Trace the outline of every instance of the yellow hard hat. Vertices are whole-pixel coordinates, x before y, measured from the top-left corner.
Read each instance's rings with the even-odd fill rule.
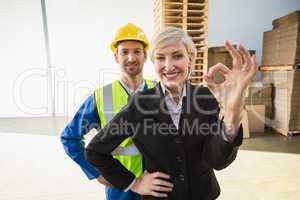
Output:
[[[113,42],[111,44],[111,49],[114,53],[116,50],[117,44],[122,41],[132,40],[133,41],[138,41],[142,42],[145,46],[145,50],[148,50],[150,45],[146,36],[143,30],[137,26],[131,23],[128,23],[128,24],[120,28],[116,34],[116,35]]]

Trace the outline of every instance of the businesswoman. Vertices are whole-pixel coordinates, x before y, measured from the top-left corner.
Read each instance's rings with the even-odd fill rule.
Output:
[[[195,86],[190,84],[187,80],[195,60],[196,48],[190,37],[181,29],[170,27],[162,30],[154,38],[152,44],[151,58],[159,81],[155,88],[137,94],[132,97],[129,104],[118,114],[95,136],[86,148],[86,156],[89,161],[102,172],[105,179],[118,189],[127,191],[131,190],[141,195],[143,199],[194,200],[207,200],[216,199],[220,193],[220,189],[214,173],[212,169],[220,170],[228,166],[235,159],[239,145],[242,143],[241,112],[244,100],[243,96],[246,88],[256,72],[255,56],[251,56],[242,45],[237,49],[233,48],[229,42],[224,43],[233,59],[232,70],[220,63],[212,67],[204,78],[208,87]],[[142,153],[145,173],[142,177],[136,177],[111,156],[116,152],[131,155]],[[132,137],[137,149],[129,148],[117,149],[115,148],[128,137]],[[214,82],[213,77],[216,72],[223,74],[226,80],[222,83],[218,84]],[[223,117],[219,117],[220,104],[223,110]]]

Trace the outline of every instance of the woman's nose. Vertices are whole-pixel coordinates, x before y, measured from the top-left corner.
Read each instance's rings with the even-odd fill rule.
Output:
[[[165,69],[168,71],[172,70],[174,68],[174,64],[172,60],[173,59],[167,58],[166,57],[165,65]]]

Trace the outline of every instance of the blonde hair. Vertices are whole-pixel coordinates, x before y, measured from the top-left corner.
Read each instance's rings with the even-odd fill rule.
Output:
[[[188,54],[192,64],[194,64],[194,62],[196,54],[196,48],[194,43],[190,36],[183,30],[179,28],[173,27],[166,27],[162,29],[156,34],[155,34],[152,40],[150,47],[150,58],[153,63],[154,61],[154,55],[156,50],[160,48],[164,48],[165,47],[176,43],[180,41],[183,43],[186,48]]]

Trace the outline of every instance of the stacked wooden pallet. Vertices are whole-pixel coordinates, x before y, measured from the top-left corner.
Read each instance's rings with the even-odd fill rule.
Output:
[[[203,76],[207,71],[207,60],[208,42],[208,38],[207,34],[208,30],[207,26],[208,24],[208,0],[154,0],[154,26],[155,31],[159,31],[162,27],[171,26],[182,28],[184,30],[191,36],[195,44],[197,49],[197,53],[195,63],[190,78],[193,84],[199,84],[203,82]]]
[[[273,84],[273,105],[274,107],[272,116],[273,116],[269,123],[270,126],[279,132],[287,136],[300,133],[300,72],[299,68],[300,64],[300,11],[296,11],[286,16],[280,18],[273,21],[273,30],[264,33],[263,44],[262,66],[260,68],[261,75],[263,83],[269,83]]]

